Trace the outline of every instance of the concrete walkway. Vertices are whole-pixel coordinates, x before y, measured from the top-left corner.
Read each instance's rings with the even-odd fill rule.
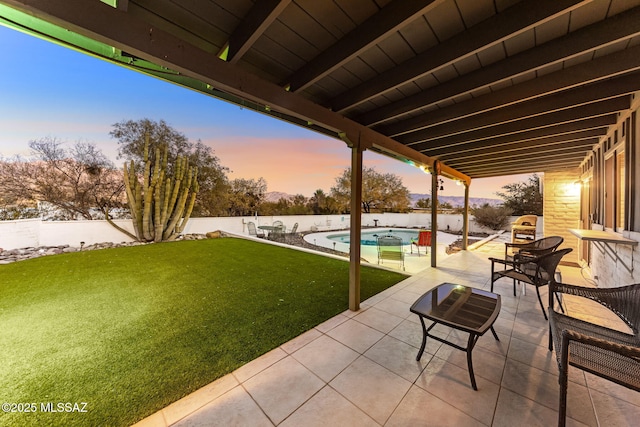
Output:
[[[557,424],[558,383],[555,356],[547,350],[548,330],[533,287],[524,295],[513,296],[511,282],[506,280],[497,281],[495,291],[502,295],[502,310],[495,324],[500,342],[489,333],[480,338],[473,354],[478,392],[470,387],[465,353],[430,339],[420,363],[415,360],[423,334],[417,317],[408,308],[423,293],[444,281],[489,289],[490,256],[503,256],[504,246],[499,238],[474,250],[439,258],[439,268],[428,268],[364,302],[359,312],[347,311],[337,316],[136,424],[140,427],[161,426],[410,426],[548,426]],[[569,375],[568,426],[636,426],[640,417],[640,394],[572,368]],[[588,286],[579,269],[561,266],[563,282]],[[436,327],[437,334],[462,344],[466,343],[466,335],[445,327]],[[599,316],[595,310],[567,301],[569,311],[593,318]],[[597,318],[601,322],[610,322],[609,318]]]

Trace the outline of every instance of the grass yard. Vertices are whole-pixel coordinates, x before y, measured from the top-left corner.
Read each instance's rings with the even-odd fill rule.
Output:
[[[188,241],[57,255],[0,266],[0,403],[16,403],[9,410],[33,410],[29,413],[0,412],[0,426],[127,426],[147,416],[348,308],[348,262],[284,248],[238,239],[226,238],[214,240]],[[363,300],[402,280],[404,275],[363,266],[361,276]],[[47,408],[64,412],[43,412]]]

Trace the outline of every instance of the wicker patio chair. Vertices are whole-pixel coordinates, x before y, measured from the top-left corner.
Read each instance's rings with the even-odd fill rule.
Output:
[[[545,320],[548,319],[540,293],[539,288],[555,282],[555,275],[557,267],[563,256],[572,251],[570,247],[534,257],[524,257],[520,258],[516,257],[512,260],[506,260],[498,258],[488,258],[492,261],[491,268],[491,292],[493,292],[494,282],[501,278],[509,278],[513,279],[513,287],[514,297],[516,294],[516,282],[528,284],[535,286],[537,295]],[[504,265],[504,270],[495,270],[495,264]]]
[[[568,366],[573,366],[636,391],[640,391],[640,284],[631,285],[614,288],[589,288],[553,282],[550,286],[549,310],[550,324],[549,351],[555,348],[559,372],[559,411],[558,426],[564,426],[566,421],[568,374]],[[574,295],[596,301],[616,314],[630,329],[631,333],[623,332],[578,319],[554,311],[554,301],[551,297],[552,293]]]
[[[531,256],[533,257],[542,255],[546,253],[555,251],[564,241],[563,237],[559,236],[550,236],[530,242],[522,243],[505,243],[505,259],[512,259],[516,256]],[[510,250],[512,254],[508,254]]]

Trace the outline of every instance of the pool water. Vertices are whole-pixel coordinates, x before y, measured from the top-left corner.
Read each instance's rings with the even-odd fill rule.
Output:
[[[419,230],[393,229],[378,229],[374,231],[369,231],[363,230],[361,234],[361,245],[368,246],[377,246],[377,238],[381,236],[392,236],[401,238],[403,245],[410,245],[412,239],[417,240]],[[350,235],[347,231],[346,233],[342,233],[327,235],[329,240],[341,243],[350,244]]]

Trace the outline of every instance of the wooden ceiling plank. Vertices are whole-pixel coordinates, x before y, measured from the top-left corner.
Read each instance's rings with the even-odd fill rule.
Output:
[[[572,162],[580,162],[592,150],[586,149],[579,151],[575,151],[574,153],[553,155],[540,155],[535,157],[537,164],[547,166],[554,164],[564,164]],[[491,162],[493,164],[499,164],[501,168],[509,167],[515,165],[523,165],[530,161],[530,159],[516,159],[513,158],[509,159],[504,159]],[[482,168],[486,167],[486,163],[478,165],[468,165],[457,163],[455,163],[456,168],[461,169],[473,170],[479,167]]]
[[[508,108],[488,112],[457,122],[448,122],[444,124],[420,130],[425,141],[485,128],[563,110],[576,107],[594,102],[592,92],[586,89],[581,89],[546,97],[525,103],[517,108]],[[632,100],[628,94],[612,98],[605,98],[613,101],[612,108],[622,110],[629,108]],[[395,139],[402,141],[401,137]],[[398,135],[389,135],[395,137]]]
[[[456,160],[461,162],[470,160],[481,159],[491,159],[494,153],[497,155],[509,155],[509,153],[517,153],[521,152],[528,153],[532,150],[545,149],[551,150],[555,147],[565,147],[569,148],[594,146],[599,140],[596,136],[601,136],[602,132],[600,131],[600,135],[596,135],[586,138],[577,138],[568,134],[525,141],[519,141],[515,143],[508,143],[488,146],[488,145],[470,150],[458,151],[451,153],[437,155],[438,158],[444,161],[452,160]],[[436,157],[430,152],[425,150],[424,154]],[[573,133],[576,134],[586,132],[594,132],[594,130]]]
[[[498,137],[528,130],[558,125],[613,113],[630,108],[631,102],[630,97],[612,99],[539,115],[470,131],[457,133],[447,136],[429,136],[429,129],[409,134],[400,138],[396,138],[399,142],[411,146],[422,142],[433,141],[441,142],[447,145],[456,141],[471,141]]]
[[[546,136],[534,135],[530,138],[526,138],[522,139],[518,138],[514,139],[504,138],[500,140],[478,141],[463,145],[452,147],[442,147],[434,146],[423,149],[422,153],[439,157],[451,155],[458,155],[462,158],[476,154],[482,154],[485,150],[493,151],[508,150],[518,146],[529,147],[535,147],[538,145],[551,145],[565,142],[566,141],[580,141],[600,138],[607,133],[607,127],[600,127],[591,129],[579,130],[572,132],[567,132],[557,135]]]
[[[228,45],[229,49],[227,61],[235,63],[248,51],[255,42],[290,3],[292,0],[262,0],[255,3],[249,12],[236,28],[229,38]]]
[[[292,92],[297,92],[303,90],[370,47],[377,43],[390,33],[397,31],[408,21],[424,14],[438,0],[417,0],[411,1],[395,0],[352,31],[332,46],[322,52],[314,59],[290,76],[282,83],[283,87],[289,87]]]
[[[542,3],[536,0],[525,0],[486,20],[464,32],[441,43],[392,69],[346,92],[330,101],[329,106],[335,111],[341,112],[373,97],[395,88],[421,76],[428,74],[457,60],[480,51],[496,44],[500,43],[508,37],[527,30],[540,22],[544,22],[561,13],[571,10],[585,2],[578,0],[566,0]]]
[[[517,108],[504,108],[492,110],[473,116],[463,117],[459,120],[447,120],[455,114],[449,114],[444,110],[437,111],[422,115],[385,126],[376,127],[377,130],[386,135],[394,136],[431,127],[442,128],[446,126],[450,128],[456,128],[462,131],[484,127],[496,123],[500,123],[530,116],[541,114],[547,111],[557,110],[613,97],[630,94],[640,90],[640,71],[600,82],[549,95],[518,104]],[[444,129],[443,134],[450,133]]]
[[[558,39],[509,57],[499,62],[464,75],[454,80],[450,80],[442,84],[360,116],[356,120],[366,124],[371,124],[407,113],[477,89],[490,86],[502,81],[514,78],[524,73],[543,68],[547,69],[550,64],[557,64],[558,68],[562,68],[562,62],[571,58],[593,50],[605,47],[633,37],[640,34],[640,6],[604,21],[599,22]],[[553,70],[546,70],[545,75]]]
[[[506,152],[498,151],[488,154],[480,155],[465,159],[459,158],[447,159],[447,157],[437,157],[441,160],[450,163],[455,163],[457,168],[461,168],[480,163],[491,162],[504,162],[513,159],[529,159],[534,158],[539,159],[546,155],[555,156],[569,154],[574,154],[577,152],[586,152],[591,150],[594,144],[589,144],[582,141],[579,143],[564,143],[559,145],[547,146],[531,148],[524,150]]]
[[[456,104],[436,112],[430,113],[428,117],[423,118],[425,122],[442,123],[449,121],[458,120],[485,112],[520,103],[592,83],[640,70],[640,46],[635,46],[628,49],[605,56],[586,63],[549,74],[534,80],[518,84],[493,93],[482,96],[461,104]]]
[[[567,170],[578,168],[581,162],[577,159],[552,161],[548,159],[540,162],[520,162],[507,165],[491,164],[486,167],[474,168],[469,168],[465,169],[465,173],[473,175],[476,178],[481,178],[530,173],[543,173],[548,171]]]
[[[609,126],[616,123],[617,114],[613,114],[562,124],[556,126],[530,130],[489,139],[489,141],[502,142],[523,141],[543,137],[584,130]],[[440,152],[449,147],[461,147],[477,141],[451,141],[451,143],[446,145],[440,140],[437,140],[418,144],[411,147],[421,152],[430,149],[436,149]]]

